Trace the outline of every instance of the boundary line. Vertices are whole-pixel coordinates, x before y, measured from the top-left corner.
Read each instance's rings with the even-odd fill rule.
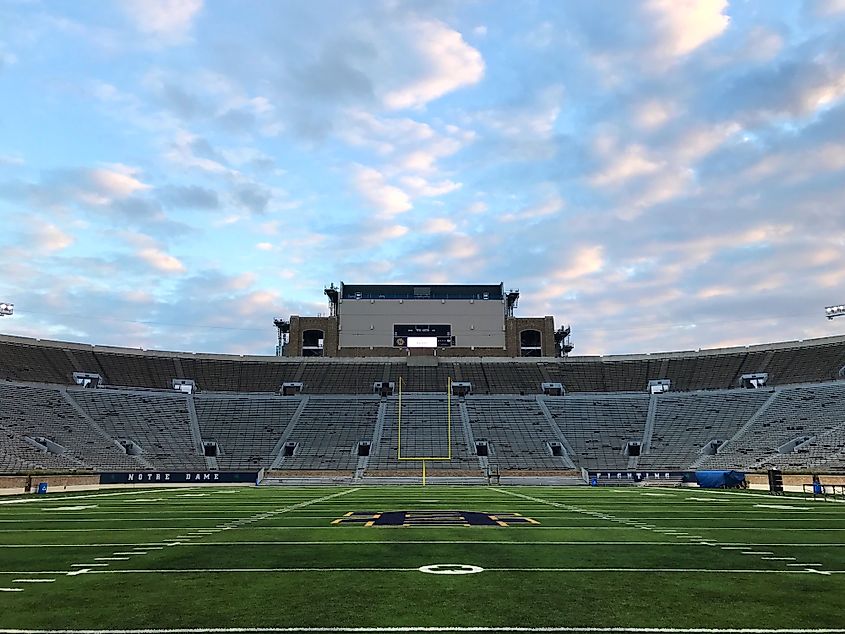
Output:
[[[845,628],[767,628],[669,627],[516,627],[504,626],[500,627],[479,625],[475,627],[467,626],[440,626],[368,627],[209,627],[157,629],[111,630],[44,630],[22,629],[0,629],[0,634],[197,634],[234,634],[238,633],[253,634],[280,632],[333,632],[370,633],[374,634],[396,632],[591,632],[643,634],[671,634],[675,632],[682,634],[845,634]]]

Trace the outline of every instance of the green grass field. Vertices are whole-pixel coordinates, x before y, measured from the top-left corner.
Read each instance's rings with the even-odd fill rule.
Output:
[[[114,632],[144,629],[208,631],[212,628],[289,628],[293,631],[379,631],[419,631],[423,628],[455,628],[459,631],[512,628],[528,631],[649,631],[642,628],[728,632],[741,629],[845,633],[845,505],[756,493],[646,488],[456,487],[395,487],[345,488],[210,488],[107,491],[0,500],[0,632],[98,629]],[[351,512],[430,511],[475,511],[500,517],[515,513],[536,521],[503,526],[419,525],[431,519],[407,518],[413,526],[372,526],[331,523]],[[438,564],[459,564],[476,568],[440,567],[435,572],[473,572],[469,574],[426,574],[418,568]]]

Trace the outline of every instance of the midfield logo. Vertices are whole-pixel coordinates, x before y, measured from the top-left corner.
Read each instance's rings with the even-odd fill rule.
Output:
[[[417,527],[422,526],[497,526],[506,527],[514,525],[535,525],[540,524],[536,520],[523,516],[518,513],[504,513],[490,514],[481,512],[440,510],[415,510],[409,511],[374,512],[351,511],[331,523],[335,525],[391,526]]]

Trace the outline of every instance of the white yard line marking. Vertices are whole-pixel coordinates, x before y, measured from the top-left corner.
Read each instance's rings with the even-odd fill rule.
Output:
[[[811,510],[811,507],[803,507],[787,505],[765,504],[755,504],[754,507],[761,508],[775,509],[794,510]]]
[[[776,561],[794,561],[797,559],[794,557],[762,557],[761,559],[765,560]]]
[[[83,568],[68,572],[67,571],[66,576],[77,576],[86,573],[90,572],[92,570],[89,568]]]
[[[21,592],[24,590],[21,588],[14,588],[0,587],[0,592]]]
[[[127,491],[108,493],[99,493],[83,495],[52,497],[29,498],[12,500],[6,500],[0,501],[0,505],[17,504],[44,502],[51,502],[59,500],[73,500],[128,495],[134,495],[156,493],[163,493],[167,490],[144,490],[142,491]]]
[[[45,583],[54,582],[56,578],[37,578],[33,579],[13,579],[11,583]]]
[[[742,553],[740,554],[747,555],[771,555],[775,553],[768,551],[742,551]]]
[[[788,563],[787,566],[804,567],[820,567],[824,564],[818,563]]]
[[[96,556],[95,561],[128,561],[130,557],[97,557]]]
[[[347,632],[351,634],[400,634],[407,632],[557,632],[576,634],[580,632],[591,632],[609,634],[672,634],[676,632],[680,634],[845,634],[845,628],[789,628],[723,628],[701,627],[688,628],[678,627],[533,627],[505,626],[500,627],[485,625],[473,626],[445,626],[354,627],[201,627],[170,629],[102,630],[64,630],[0,629],[0,634],[239,634],[267,634],[291,632],[315,633],[322,632]]]
[[[237,573],[255,574],[260,573],[314,573],[337,572],[418,572],[418,568],[380,567],[281,567],[277,568],[199,568],[177,569],[91,569],[87,568],[67,573],[48,571],[18,571],[12,572],[0,571],[0,575],[43,574],[80,574],[84,572],[88,574],[162,574]],[[507,568],[485,568],[485,572],[511,573],[520,572],[575,573],[585,572],[589,573],[600,572],[627,573],[652,573],[656,572],[689,574],[693,573],[716,574],[807,574],[811,569],[742,569],[680,568],[642,568],[608,567],[509,567]],[[845,574],[845,570],[832,570],[830,574]]]
[[[76,511],[97,508],[97,505],[75,505],[73,506],[47,507],[40,510],[44,511]]]
[[[109,565],[105,563],[75,563],[70,565],[73,567],[80,568],[87,567],[105,567]]]

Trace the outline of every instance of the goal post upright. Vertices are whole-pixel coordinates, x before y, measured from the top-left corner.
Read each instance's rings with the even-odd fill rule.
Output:
[[[398,425],[397,438],[397,459],[400,461],[417,461],[422,463],[422,485],[425,486],[427,479],[427,461],[451,461],[452,457],[452,435],[451,404],[452,376],[447,377],[447,454],[444,456],[423,456],[403,457],[401,451],[401,417],[404,379],[400,376],[398,380],[397,421]]]

